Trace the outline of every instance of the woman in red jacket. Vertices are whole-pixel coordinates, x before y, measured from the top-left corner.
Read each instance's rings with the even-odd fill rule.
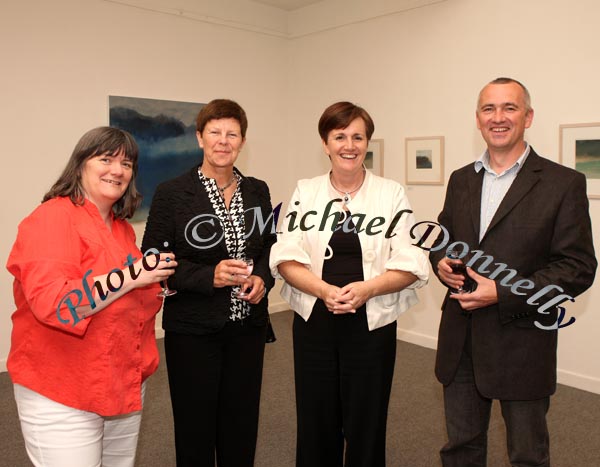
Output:
[[[141,416],[144,382],[157,368],[158,360],[154,329],[155,315],[161,307],[158,282],[173,274],[174,255],[155,252],[143,257],[135,242],[135,234],[126,219],[132,216],[141,198],[135,187],[138,147],[130,133],[114,128],[102,127],[87,132],[80,140],[62,174],[37,208],[19,226],[17,238],[8,259],[7,268],[15,278],[13,289],[17,308],[12,316],[13,324],[11,347],[7,364],[14,388],[26,449],[35,466],[133,466]]]

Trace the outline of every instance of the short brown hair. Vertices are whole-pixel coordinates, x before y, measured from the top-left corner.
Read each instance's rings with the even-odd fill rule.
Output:
[[[516,84],[521,87],[524,93],[524,101],[526,110],[531,110],[531,97],[529,92],[527,88],[519,81],[515,79],[508,77],[499,77],[487,83],[486,87],[489,85],[511,84]],[[481,96],[481,91],[480,94]]]
[[[365,124],[367,140],[370,140],[375,128],[374,123],[367,111],[353,103],[342,101],[333,104],[326,108],[320,118],[318,125],[318,129],[322,140],[326,142],[329,134],[332,130],[345,128],[349,126],[351,122],[357,118],[362,118]]]
[[[242,139],[245,138],[248,123],[245,111],[243,109],[240,105],[233,101],[228,99],[214,99],[204,106],[200,111],[196,120],[196,128],[199,133],[202,133],[207,123],[212,120],[228,118],[232,118],[238,121],[240,125]]]
[[[104,154],[112,156],[122,151],[125,158],[133,163],[131,180],[124,194],[113,206],[113,211],[116,217],[122,219],[131,218],[141,202],[142,198],[135,185],[135,179],[138,169],[138,146],[131,134],[121,129],[110,127],[99,127],[86,132],[78,141],[68,162],[61,175],[49,191],[44,195],[43,202],[56,197],[69,197],[74,204],[82,205],[84,203],[85,195],[81,180],[83,166],[87,160],[93,157]]]

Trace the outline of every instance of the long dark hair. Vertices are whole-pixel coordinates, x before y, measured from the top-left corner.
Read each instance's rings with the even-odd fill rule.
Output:
[[[74,204],[80,205],[84,204],[85,194],[81,181],[82,169],[85,162],[92,157],[104,154],[112,156],[122,151],[125,158],[133,163],[132,177],[125,193],[113,206],[113,210],[115,217],[123,219],[131,218],[141,202],[142,198],[135,185],[135,179],[138,169],[138,146],[131,134],[123,130],[111,127],[99,127],[86,132],[77,143],[69,160],[61,175],[52,187],[44,196],[42,202],[61,196],[69,197]]]

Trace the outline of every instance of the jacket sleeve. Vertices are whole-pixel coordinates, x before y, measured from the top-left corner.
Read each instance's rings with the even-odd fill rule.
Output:
[[[409,289],[422,287],[427,284],[429,276],[429,267],[426,256],[420,248],[411,243],[410,231],[415,224],[415,218],[408,200],[405,195],[404,188],[398,184],[392,197],[393,201],[393,207],[392,212],[400,218],[395,224],[391,233],[391,248],[390,255],[384,266],[385,270],[398,270],[411,273],[417,277],[417,280],[407,287]],[[391,220],[395,223],[395,218]]]
[[[547,262],[543,267],[524,277],[518,272],[511,280],[512,286],[502,285],[500,278],[496,279],[500,320],[504,324],[519,318],[530,318],[525,321],[530,325],[536,321],[545,326],[552,325],[556,322],[556,309],[554,305],[547,310],[543,310],[544,304],[550,304],[551,300],[563,293],[573,298],[582,293],[592,285],[594,279],[597,263],[594,252],[585,177],[577,172],[564,189],[564,195],[556,211]],[[520,290],[514,285],[520,281],[531,281],[536,287],[531,290]],[[547,292],[537,300],[532,298],[536,292],[548,287]],[[525,308],[526,312],[521,311]]]
[[[144,234],[142,245],[142,252],[144,253],[151,248],[161,249],[170,248],[175,254],[178,265],[173,275],[169,277],[168,282],[169,287],[175,290],[188,291],[210,295],[215,293],[213,285],[214,272],[216,265],[199,263],[183,257],[178,257],[177,239],[181,237],[177,231],[176,213],[177,199],[177,187],[171,184],[161,184],[157,189],[153,198]],[[169,247],[164,247],[167,242]]]

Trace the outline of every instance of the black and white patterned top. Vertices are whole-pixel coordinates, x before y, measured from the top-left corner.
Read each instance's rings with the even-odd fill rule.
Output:
[[[198,172],[201,181],[207,192],[208,196],[216,215],[219,219],[224,232],[226,247],[231,258],[244,258],[246,245],[245,238],[244,207],[241,191],[241,186],[242,178],[238,172],[234,171],[237,183],[237,187],[232,197],[229,210],[226,207],[225,202],[220,193],[215,179],[209,178],[204,176],[199,167]],[[231,312],[229,318],[232,321],[244,320],[250,313],[250,304],[246,301],[240,299],[236,296],[239,291],[239,287],[231,287]]]

